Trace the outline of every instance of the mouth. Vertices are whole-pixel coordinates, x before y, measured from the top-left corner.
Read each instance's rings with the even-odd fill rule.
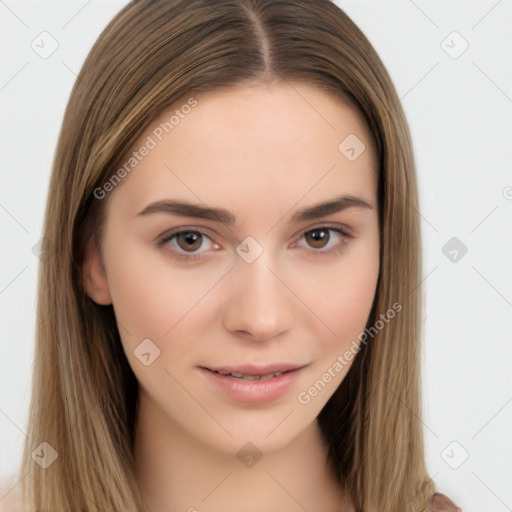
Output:
[[[245,374],[237,372],[218,371],[209,369],[210,368],[204,368],[213,372],[221,375],[228,376],[249,381],[264,380],[276,377],[280,375],[289,371],[293,371],[294,370],[279,371],[271,373],[259,375]]]
[[[297,370],[307,365],[303,364],[283,363],[271,363],[273,364],[259,365],[249,364],[222,366],[223,367],[200,367],[202,368],[223,375],[246,380],[263,380],[279,376],[284,373]]]
[[[262,366],[250,365],[244,365],[217,367],[208,367],[200,366],[199,368],[208,381],[212,383],[226,395],[237,402],[270,402],[285,395],[293,388],[303,369],[309,365],[285,364],[280,363]]]

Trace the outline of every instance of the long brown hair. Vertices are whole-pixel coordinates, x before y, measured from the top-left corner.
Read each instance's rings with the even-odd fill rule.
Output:
[[[157,115],[183,98],[217,89],[263,81],[305,82],[321,89],[356,107],[370,130],[377,152],[381,266],[375,299],[368,323],[370,327],[394,302],[403,306],[399,315],[380,329],[356,356],[351,369],[317,418],[329,448],[329,463],[355,508],[369,512],[420,512],[435,488],[425,469],[419,378],[419,345],[421,333],[421,248],[415,166],[408,126],[392,81],[369,40],[341,9],[328,0],[136,0],[124,7],[100,35],[79,73],[66,110],[54,160],[44,222],[43,257],[40,264],[32,396],[29,425],[21,472],[27,509],[45,512],[143,510],[134,474],[133,447],[139,385],[124,355],[112,307],[95,304],[85,293],[82,269],[88,242],[99,244],[107,200],[98,200],[93,192],[110,180],[128,147]],[[58,451],[58,460],[45,470],[32,459],[32,452],[44,441]]]

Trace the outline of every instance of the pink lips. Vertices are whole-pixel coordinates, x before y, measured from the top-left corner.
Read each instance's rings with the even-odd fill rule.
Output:
[[[245,365],[210,367],[199,367],[202,374],[217,387],[232,399],[239,402],[260,403],[273,401],[286,394],[294,385],[305,366],[282,363],[276,363],[263,366],[259,365]],[[255,379],[264,375],[264,379]],[[235,375],[222,375],[228,373]],[[271,376],[279,372],[279,375]],[[252,377],[256,378],[249,381]]]
[[[272,363],[274,364],[262,365],[247,364],[243,365],[218,366],[209,366],[208,369],[219,372],[240,373],[246,375],[260,376],[278,372],[283,372],[298,369],[306,365],[296,365],[288,363]]]

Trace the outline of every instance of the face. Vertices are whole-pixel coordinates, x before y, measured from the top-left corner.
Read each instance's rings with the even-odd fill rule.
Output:
[[[101,270],[95,253],[87,260],[89,294],[97,303],[113,305],[124,350],[140,385],[140,401],[156,425],[232,455],[250,441],[263,452],[283,447],[312,424],[349,369],[360,332],[364,331],[374,298],[379,270],[379,241],[375,155],[371,139],[357,111],[316,88],[298,83],[234,88],[195,96],[164,112],[136,141],[126,159],[138,152],[119,184],[112,185],[102,200],[108,200],[104,237],[101,243],[105,274]]]

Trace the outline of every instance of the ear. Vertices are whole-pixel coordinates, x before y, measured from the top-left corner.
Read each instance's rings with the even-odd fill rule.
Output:
[[[84,284],[87,295],[95,302],[100,305],[108,305],[112,304],[109,286],[100,250],[94,240],[91,240],[87,246],[83,269]]]

